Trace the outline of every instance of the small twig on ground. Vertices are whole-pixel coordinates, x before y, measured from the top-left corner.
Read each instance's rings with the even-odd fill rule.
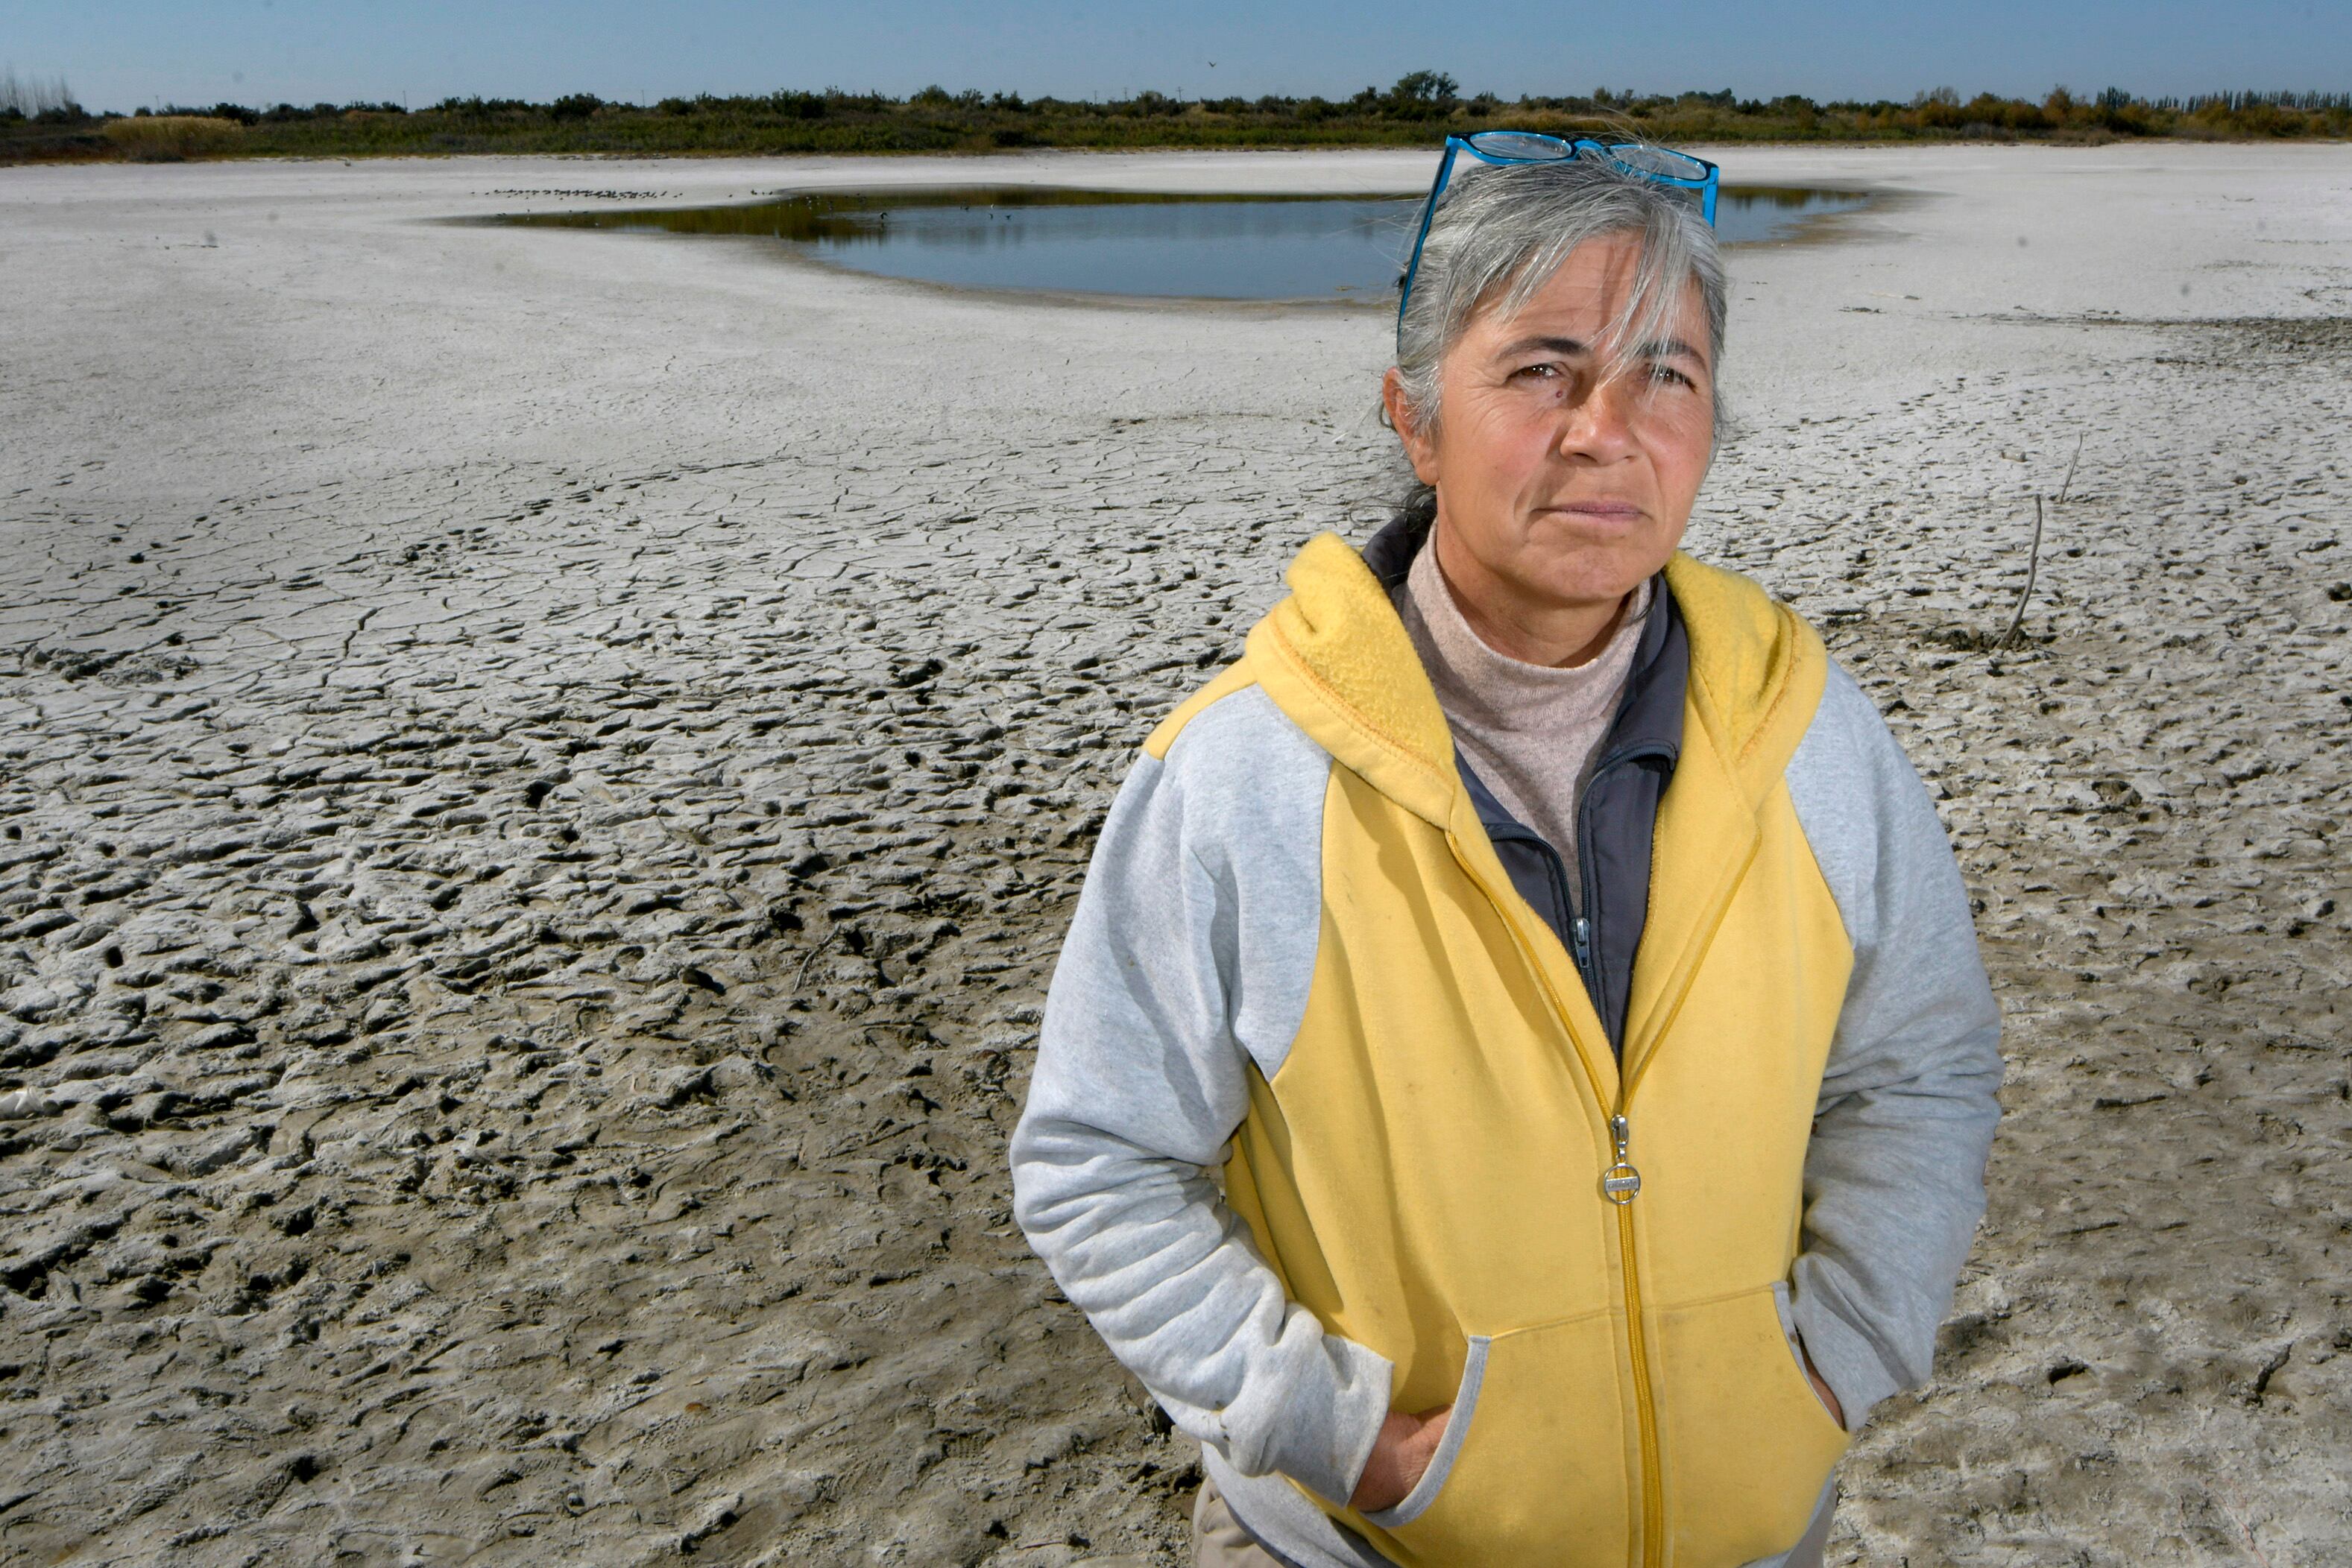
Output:
[[[2020,632],[2022,616],[2034,588],[2038,573],[2038,559],[2043,536],[2043,506],[2042,497],[2036,495],[2036,521],[2030,557],[2027,580],[2009,623],[2000,635],[1992,641],[1991,647],[1996,651],[2009,647]],[[2084,434],[2078,432],[2078,437],[2060,488],[2051,505],[2063,505],[2068,497],[2084,443]]]
[[[2238,1509],[2230,1508],[2227,1504],[2221,1505],[2239,1529],[2250,1552],[2263,1568],[2273,1568],[2273,1564],[2253,1537],[2247,1518],[2239,1511],[2244,1507],[2244,1500],[2233,1483],[2229,1488],[2232,1498],[2239,1505]]]
[[[2044,531],[2044,510],[2042,497],[2035,496],[2036,520],[2032,542],[2027,580],[2008,625],[1992,644],[1995,651],[2008,647],[2020,631],[2023,615],[2034,589],[2038,573],[2038,561]]]
[[[2077,444],[2071,457],[2068,469],[2053,504],[2063,504],[2067,498],[2084,444],[2084,434],[2078,434]]]
[[[838,934],[837,926],[807,953],[796,975],[793,988],[796,994],[805,981],[809,969],[818,956],[828,949]]]

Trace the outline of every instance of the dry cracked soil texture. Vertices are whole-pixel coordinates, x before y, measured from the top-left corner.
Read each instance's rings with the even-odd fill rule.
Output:
[[[142,456],[114,412],[126,376],[197,386],[205,328],[124,345],[107,393],[80,389],[64,348],[9,392],[0,640],[0,1563],[1174,1563],[1197,1461],[1059,1296],[1012,1225],[1004,1160],[1055,948],[1108,801],[1150,723],[1231,654],[1304,537],[1376,525],[1386,460],[1360,413],[1380,349],[1370,315],[1149,319],[1136,311],[1033,304],[992,350],[1014,363],[1039,326],[1112,346],[1000,404],[980,363],[839,375],[838,408],[814,417],[803,383],[741,385],[726,357],[649,369],[629,395],[688,385],[664,420],[716,429],[665,458],[654,435],[488,437],[383,392],[260,392],[270,437]],[[1966,372],[1906,362],[1840,396],[1748,391],[1691,542],[1794,601],[1880,703],[1938,799],[1976,904],[2012,1060],[1989,1218],[1929,1388],[1883,1408],[1849,1461],[1834,1563],[2309,1563],[2352,1560],[2352,1183],[2346,1018],[2352,560],[2352,354],[2344,268],[2308,319],[1948,314],[1919,330],[1971,346]],[[88,225],[25,222],[39,277],[134,318],[144,295],[67,267]],[[1275,335],[1313,374],[1259,373],[1238,413],[1185,366]],[[841,344],[988,308],[859,285]],[[2024,583],[2034,494],[2049,527],[2020,641],[1990,648]],[[729,289],[848,287],[726,257]],[[564,330],[561,277],[511,306]],[[512,345],[559,407],[566,361]],[[470,410],[499,392],[480,369],[446,371]],[[399,416],[400,435],[353,451],[361,423]],[[248,300],[246,331],[290,329]]]

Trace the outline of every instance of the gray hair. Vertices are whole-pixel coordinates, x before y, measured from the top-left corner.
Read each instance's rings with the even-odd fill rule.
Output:
[[[1590,157],[1554,162],[1486,167],[1464,155],[1430,225],[1408,304],[1399,326],[1396,364],[1414,423],[1433,431],[1440,415],[1440,366],[1476,318],[1491,309],[1515,315],[1551,279],[1576,249],[1593,240],[1623,234],[1641,240],[1636,275],[1603,343],[1605,374],[1623,372],[1643,345],[1662,338],[1686,287],[1696,285],[1707,320],[1709,370],[1720,361],[1727,314],[1726,280],[1715,234],[1688,197]],[[1722,428],[1720,398],[1717,399],[1717,426]]]

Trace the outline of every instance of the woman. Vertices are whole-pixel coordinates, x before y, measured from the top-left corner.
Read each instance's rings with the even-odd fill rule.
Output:
[[[1883,1396],[1921,1381],[1979,1215],[1999,1076],[1998,1025],[1957,871],[1927,796],[1868,701],[1794,613],[1744,580],[1676,553],[1715,444],[1726,291],[1712,230],[1680,192],[1580,146],[1578,156],[1480,170],[1436,202],[1406,297],[1383,402],[1420,485],[1413,502],[1360,553],[1327,535],[1307,545],[1243,656],[1157,728],[1107,821],[1049,997],[1033,1086],[1013,1147],[1019,1218],[1064,1291],[1205,1453],[1196,1528],[1202,1563],[1658,1565],[1711,1568],[1817,1561],[1848,1434]]]

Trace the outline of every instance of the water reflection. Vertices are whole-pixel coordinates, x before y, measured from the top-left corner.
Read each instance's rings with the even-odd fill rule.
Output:
[[[1420,210],[1420,198],[1103,192],[1018,185],[782,194],[763,203],[715,207],[516,215],[498,221],[520,225],[767,238],[822,260],[869,273],[969,287],[1242,299],[1377,297],[1393,290]],[[1726,187],[1718,205],[1718,232],[1728,244],[1786,238],[1812,219],[1863,205],[1860,194],[1803,187]]]

